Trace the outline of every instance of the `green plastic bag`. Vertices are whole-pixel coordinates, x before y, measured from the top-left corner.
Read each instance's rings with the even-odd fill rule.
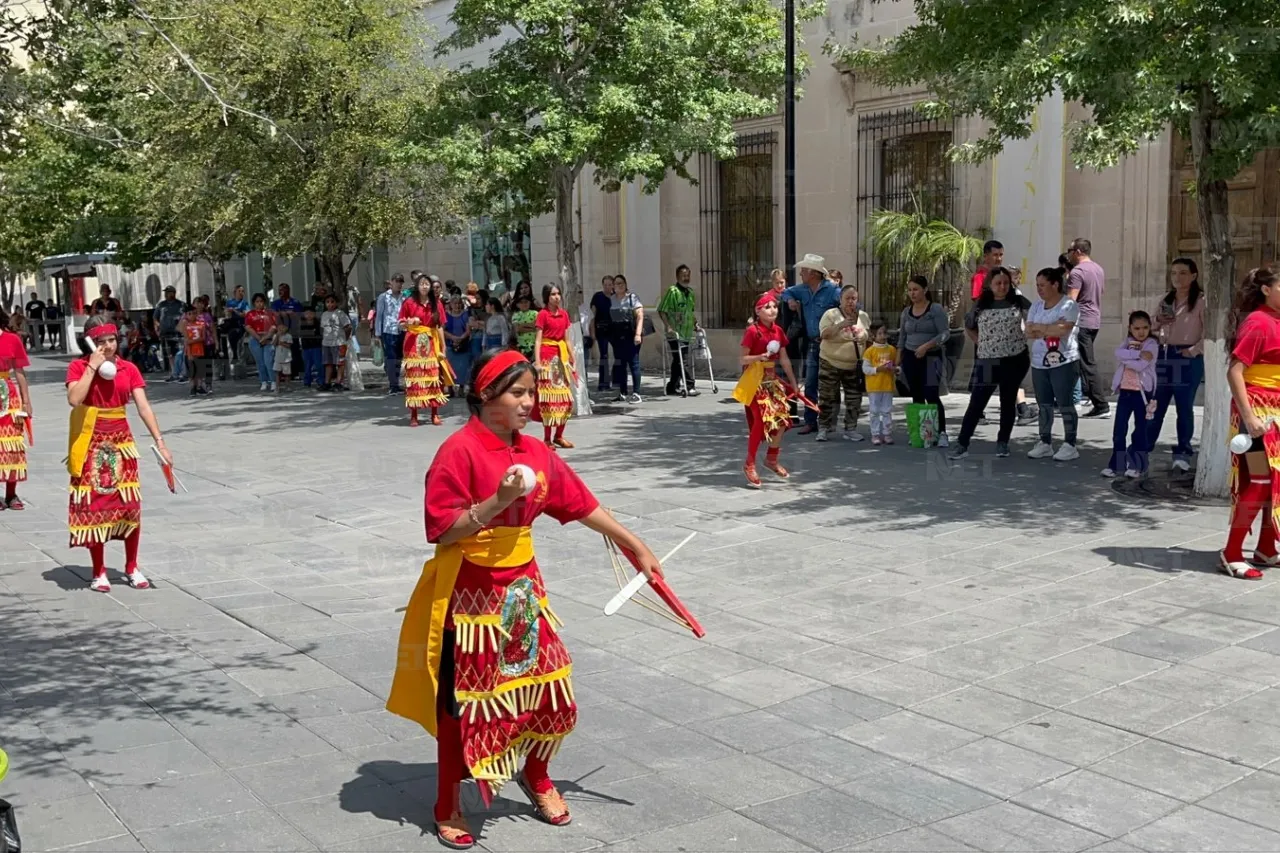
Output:
[[[914,447],[928,447],[937,445],[939,430],[939,416],[936,404],[919,404],[914,403],[906,405],[906,414],[909,442]]]
[[[372,358],[373,364],[377,367],[382,367],[385,362],[385,354],[382,342],[379,338],[374,338],[372,342]]]

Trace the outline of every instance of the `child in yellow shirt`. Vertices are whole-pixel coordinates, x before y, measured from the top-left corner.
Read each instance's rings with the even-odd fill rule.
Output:
[[[869,332],[874,343],[864,351],[862,369],[866,377],[866,388],[869,397],[870,425],[873,445],[892,444],[892,405],[895,389],[897,370],[897,349],[887,343],[887,331],[884,323],[875,323],[870,326]]]

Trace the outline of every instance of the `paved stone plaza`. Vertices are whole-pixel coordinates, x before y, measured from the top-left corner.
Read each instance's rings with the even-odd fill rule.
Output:
[[[581,723],[552,767],[576,819],[562,830],[538,823],[515,785],[475,829],[493,851],[1071,850],[1280,851],[1280,583],[1234,581],[1212,571],[1226,512],[1122,498],[1097,476],[1108,455],[1111,422],[1082,422],[1083,459],[1070,465],[1025,459],[1034,431],[1016,429],[1013,458],[992,457],[995,426],[982,427],[969,460],[950,466],[939,452],[895,447],[787,438],[783,458],[794,478],[748,491],[740,473],[745,429],[740,407],[706,393],[697,400],[661,399],[571,423],[568,458],[598,495],[662,554],[692,531],[699,533],[668,565],[671,582],[709,631],[702,641],[637,606],[607,618],[600,611],[617,586],[598,535],[540,522],[537,551],[574,660]],[[143,563],[158,588],[90,593],[87,551],[66,548],[64,361],[36,360],[36,439],[25,513],[0,513],[0,745],[13,762],[0,794],[15,803],[27,850],[433,851],[434,743],[419,727],[385,713],[400,617],[427,553],[422,526],[422,476],[439,442],[462,421],[459,405],[442,428],[407,429],[400,399],[373,394],[259,396],[255,383],[219,384],[216,396],[190,401],[177,385],[152,384],[152,398],[189,493],[170,496],[145,455]],[[121,546],[111,545],[108,565],[122,568]]]

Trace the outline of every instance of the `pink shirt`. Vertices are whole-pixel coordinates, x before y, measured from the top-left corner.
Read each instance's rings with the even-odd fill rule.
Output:
[[[1204,315],[1206,298],[1203,292],[1196,301],[1195,307],[1189,309],[1186,302],[1177,303],[1174,307],[1175,313],[1171,321],[1167,319],[1168,315],[1160,315],[1161,308],[1168,312],[1169,308],[1162,299],[1151,315],[1157,326],[1160,343],[1180,349],[1188,348],[1192,351],[1188,354],[1194,356],[1203,354],[1204,330]]]

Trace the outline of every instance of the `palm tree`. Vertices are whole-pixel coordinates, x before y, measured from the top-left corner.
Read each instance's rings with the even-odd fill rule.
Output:
[[[982,256],[984,237],[964,231],[944,219],[932,216],[925,210],[917,193],[913,191],[910,196],[911,204],[909,210],[876,209],[868,216],[867,233],[864,243],[888,273],[924,274],[933,282],[942,268],[953,270],[969,266]],[[962,288],[952,287],[947,294],[946,306],[950,324],[955,326],[962,297]]]

